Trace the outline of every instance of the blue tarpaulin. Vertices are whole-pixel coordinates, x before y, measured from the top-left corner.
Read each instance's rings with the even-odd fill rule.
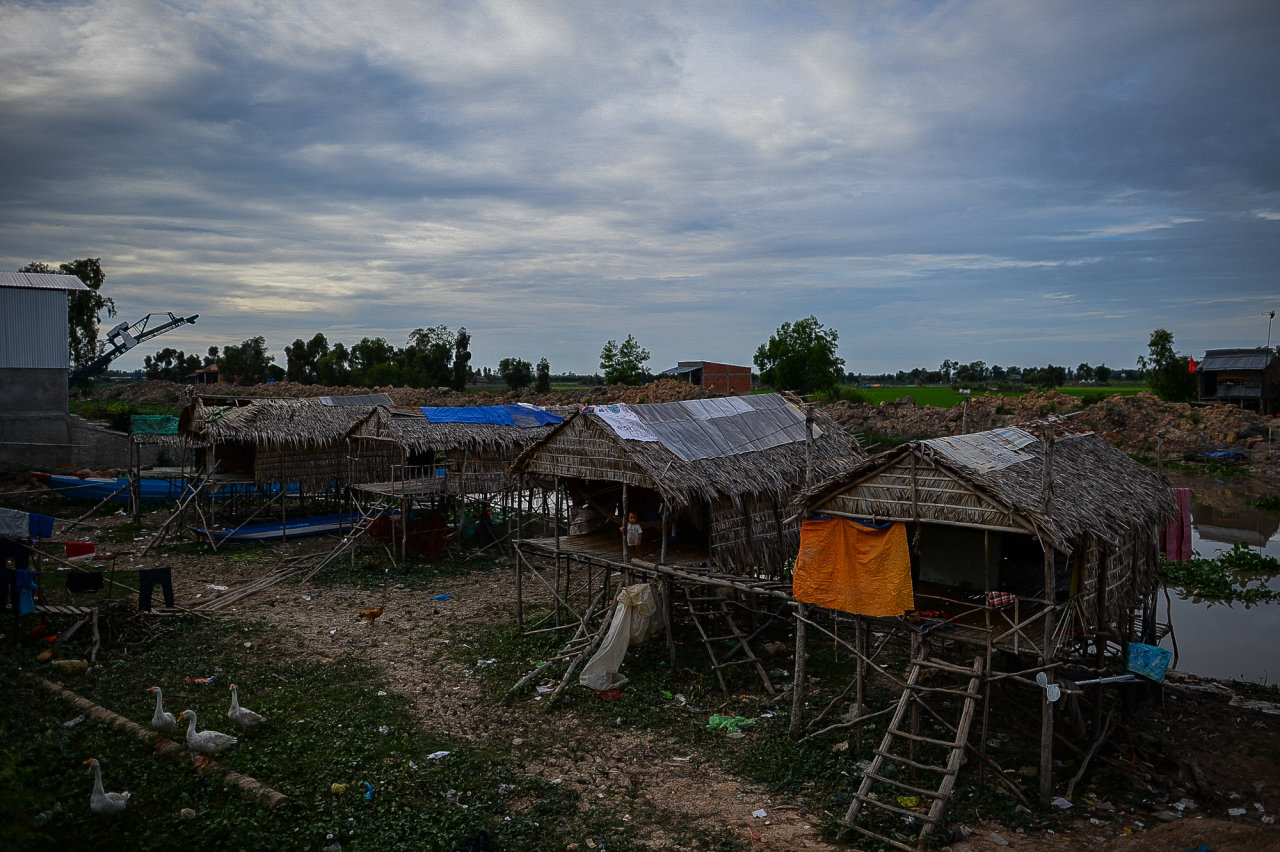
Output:
[[[423,414],[432,423],[465,423],[516,426],[522,428],[559,424],[564,419],[539,408],[512,404],[493,406],[429,407],[421,407]]]

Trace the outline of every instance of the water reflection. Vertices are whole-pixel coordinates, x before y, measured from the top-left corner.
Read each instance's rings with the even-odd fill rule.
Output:
[[[1171,613],[1179,654],[1177,669],[1199,675],[1271,683],[1280,680],[1280,656],[1274,651],[1280,631],[1280,603],[1253,605],[1195,602],[1181,596],[1178,589],[1170,589]],[[1246,504],[1248,499],[1266,495],[1267,491],[1257,484],[1170,474],[1175,485],[1190,487],[1193,521],[1192,548],[1202,556],[1212,557],[1240,542],[1280,559],[1280,512],[1256,509]],[[1280,577],[1273,577],[1268,585],[1280,589]],[[1165,612],[1163,602],[1160,608],[1162,621]]]

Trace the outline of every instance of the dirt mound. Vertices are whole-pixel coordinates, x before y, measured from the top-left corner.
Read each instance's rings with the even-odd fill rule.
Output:
[[[982,395],[949,409],[919,406],[911,396],[877,405],[864,405],[842,402],[827,409],[842,425],[875,439],[875,432],[896,438],[914,439],[954,435],[1008,426],[1053,415],[1070,415],[1125,452],[1173,459],[1215,451],[1240,451],[1249,463],[1261,463],[1268,455],[1269,418],[1256,413],[1225,405],[1206,406],[1164,402],[1149,392],[1130,396],[1112,395],[1093,405],[1083,406],[1079,398],[1056,392],[1033,392],[1020,397]]]
[[[825,407],[837,422],[864,437],[874,452],[878,434],[894,438],[915,439],[977,432],[1057,415],[1070,415],[1127,453],[1174,459],[1225,450],[1242,452],[1244,462],[1255,466],[1269,460],[1268,438],[1275,419],[1226,405],[1206,406],[1164,402],[1148,392],[1132,396],[1113,395],[1086,407],[1078,397],[1052,391],[1036,391],[1017,397],[985,393],[949,409],[921,405],[906,391],[900,399],[875,405],[841,402]],[[281,382],[251,386],[205,386],[204,392],[249,397],[297,398],[387,393],[397,406],[443,406],[488,405],[521,402],[547,406],[576,406],[619,403],[640,404],[717,397],[719,392],[668,378],[640,386],[585,387],[551,393],[485,391],[461,393],[445,388],[376,387],[333,387]],[[192,388],[171,382],[149,381],[103,388],[97,397],[128,403],[182,404]]]
[[[443,406],[492,405],[521,402],[550,406],[620,403],[641,404],[716,397],[722,395],[710,389],[671,379],[661,379],[642,386],[623,385],[587,387],[539,395],[528,389],[516,392],[484,391],[461,393],[448,388],[418,388],[389,386],[369,388],[361,387],[306,385],[293,382],[277,382],[248,386],[218,385],[195,388],[173,382],[154,381],[112,386],[100,389],[95,398],[133,404],[145,403],[165,405],[184,404],[191,392],[254,398],[306,398],[387,393],[397,406]]]

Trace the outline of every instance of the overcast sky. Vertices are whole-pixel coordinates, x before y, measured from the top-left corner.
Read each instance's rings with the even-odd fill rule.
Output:
[[[164,345],[197,354],[262,334],[282,367],[287,344],[322,331],[331,343],[379,336],[400,347],[415,327],[467,327],[477,368],[510,356],[549,360],[553,372],[597,370],[604,341],[635,335],[657,372],[685,359],[745,364],[779,324],[812,315],[839,333],[840,354],[853,372],[880,372],[956,361],[1008,365],[1135,364],[1154,328],[1171,330],[1179,352],[1267,343],[1268,312],[1280,306],[1280,2],[1087,2],[396,2],[2,2],[0,11],[0,268],[99,256],[122,320],[158,311],[201,315],[198,323],[145,343],[113,366],[131,368]]]

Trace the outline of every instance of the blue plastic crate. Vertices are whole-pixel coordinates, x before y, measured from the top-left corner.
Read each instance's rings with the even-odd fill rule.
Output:
[[[1127,670],[1131,673],[1145,677],[1158,682],[1163,681],[1169,664],[1172,658],[1172,652],[1164,648],[1134,642],[1130,642],[1128,646],[1128,653]]]

